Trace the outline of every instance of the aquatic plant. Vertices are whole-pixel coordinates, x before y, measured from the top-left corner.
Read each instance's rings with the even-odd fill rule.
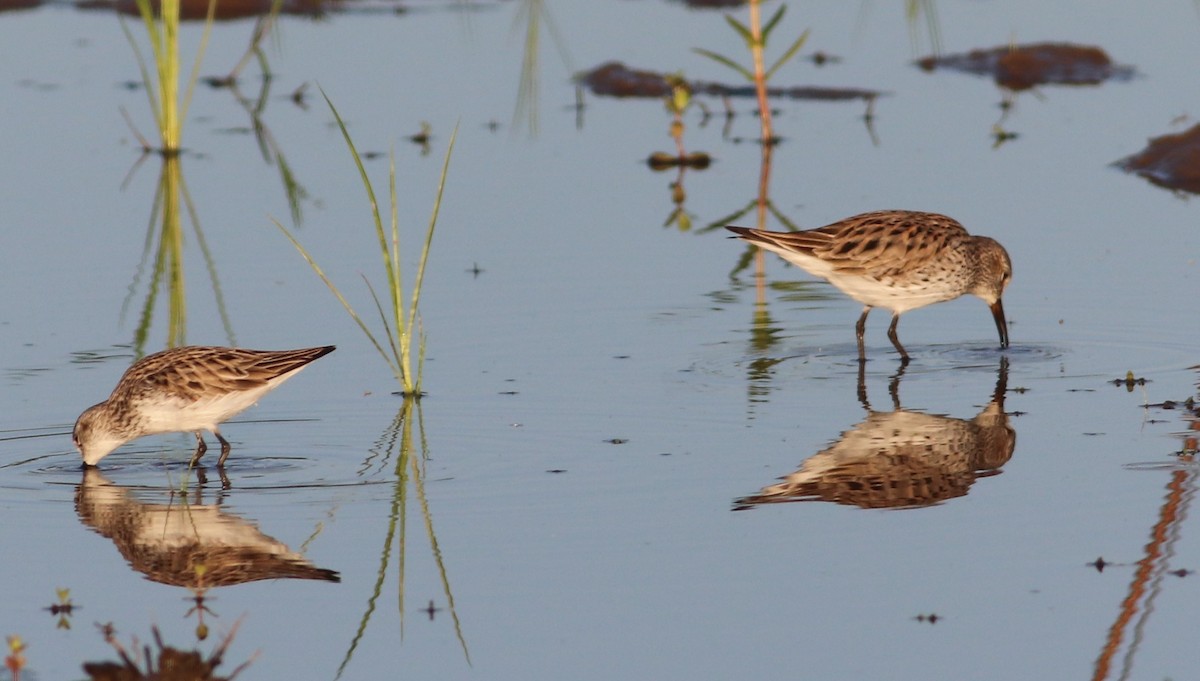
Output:
[[[19,681],[22,669],[26,666],[26,659],[24,653],[26,646],[20,636],[14,635],[7,636],[7,643],[9,650],[9,654],[5,659],[5,667],[9,672],[10,676],[13,681]]]
[[[730,58],[703,48],[693,48],[695,52],[714,60],[738,72],[755,85],[759,104],[763,144],[771,145],[775,139],[772,133],[770,110],[767,98],[767,83],[774,74],[801,49],[809,34],[809,30],[804,31],[769,68],[765,67],[764,53],[769,37],[786,13],[786,5],[781,5],[764,26],[761,20],[761,0],[749,0],[749,24],[743,24],[731,15],[725,15],[726,22],[741,36],[750,52],[752,61],[751,69]]]
[[[425,269],[433,238],[458,127],[452,132],[441,171],[433,207],[426,231],[411,294],[406,300],[401,265],[397,198],[395,180],[395,150],[390,153],[389,192],[391,211],[390,245],[389,234],[385,229],[373,185],[345,124],[333,103],[322,89],[323,97],[332,112],[358,170],[369,201],[386,277],[389,307],[386,311],[370,281],[364,277],[381,320],[386,337],[386,348],[294,235],[276,220],[272,220],[326,285],[385,360],[402,387],[401,393],[406,397],[417,398],[421,396],[422,371],[425,348],[424,335],[420,327],[419,304]],[[413,364],[414,339],[417,353],[415,370]]]
[[[123,22],[121,26],[134,50],[143,82],[160,135],[161,145],[157,150],[164,155],[176,155],[181,149],[182,129],[214,20],[216,0],[209,0],[207,15],[199,48],[181,101],[179,95],[180,57],[178,43],[181,0],[161,0],[157,16],[150,0],[135,0],[150,42],[156,78],[152,79],[145,60],[132,34]],[[149,145],[143,140],[143,147],[150,151]]]

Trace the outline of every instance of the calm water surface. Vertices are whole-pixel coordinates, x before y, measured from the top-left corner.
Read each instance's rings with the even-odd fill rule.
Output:
[[[706,227],[744,208],[757,192],[759,148],[751,103],[739,99],[730,131],[689,111],[686,144],[718,161],[683,178],[692,231],[669,225],[676,172],[652,173],[640,161],[672,147],[662,103],[589,97],[578,113],[570,73],[608,62],[734,83],[737,75],[691,52],[693,46],[742,57],[740,43],[720,15],[675,2],[548,2],[563,50],[541,33],[536,135],[517,106],[527,2],[415,3],[407,14],[351,7],[320,19],[285,17],[263,50],[273,76],[266,91],[253,63],[234,91],[197,88],[178,165],[204,239],[185,217],[181,280],[186,319],[172,328],[166,281],[148,306],[160,233],[151,222],[163,164],[156,156],[142,162],[121,108],[145,136],[153,126],[133,55],[115,14],[51,4],[0,14],[0,199],[4,245],[0,252],[0,511],[0,632],[26,641],[27,670],[40,679],[81,678],[81,663],[116,658],[95,625],[111,623],[124,646],[159,629],[166,644],[208,653],[237,626],[222,672],[255,657],[241,678],[785,678],[1190,678],[1200,673],[1192,645],[1200,556],[1187,528],[1197,469],[1180,453],[1193,426],[1186,411],[1143,407],[1196,395],[1196,203],[1108,167],[1152,137],[1193,124],[1200,24],[1194,3],[1175,1],[1099,10],[1091,4],[937,2],[937,42],[945,52],[1040,40],[1094,44],[1140,73],[1133,81],[1022,93],[1000,126],[1018,137],[992,148],[1003,94],[987,79],[911,66],[935,46],[924,19],[907,24],[902,3],[791,3],[775,46],[811,28],[804,55],[819,49],[842,60],[821,68],[799,60],[778,73],[778,83],[885,90],[868,130],[860,103],[779,102],[771,199],[788,219],[807,228],[878,207],[944,211],[1009,248],[1016,276],[1005,298],[1014,346],[1001,357],[986,307],[973,298],[907,314],[901,333],[914,361],[901,376],[878,312],[868,328],[869,361],[860,387],[852,333],[859,305],[772,257],[763,308],[748,272],[732,276],[743,246]],[[234,445],[225,489],[213,469],[203,485],[185,472],[190,435],[149,438],[126,445],[85,478],[68,433],[79,411],[104,397],[137,352],[163,348],[173,328],[188,342],[272,348],[334,343],[339,348],[223,429]],[[288,224],[362,311],[372,306],[360,273],[382,284],[363,188],[316,85],[336,102],[361,150],[386,153],[394,143],[405,246],[416,252],[452,127],[461,125],[422,301],[429,353],[420,412],[406,412],[385,364],[270,221]],[[225,74],[245,51],[253,22],[239,19],[215,27],[202,73]],[[780,485],[794,482],[789,502],[739,505]],[[70,588],[69,629],[47,610]],[[293,214],[279,163],[303,190]],[[432,124],[429,154],[404,138]],[[194,55],[200,28],[186,27],[184,55]],[[367,164],[382,190],[387,160]],[[1145,385],[1113,386],[1131,370]],[[306,108],[289,97],[308,82]]]

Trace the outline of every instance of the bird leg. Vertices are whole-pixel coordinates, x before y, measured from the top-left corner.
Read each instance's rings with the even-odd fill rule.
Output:
[[[231,450],[231,444],[217,431],[213,429],[213,433],[221,443],[221,455],[218,460],[218,469],[222,469]]]
[[[865,306],[861,315],[856,324],[856,333],[859,359],[860,365],[866,362],[864,345],[865,325],[868,314],[872,308],[869,306]]]
[[[869,414],[873,411],[869,402],[865,382],[865,361],[859,361],[857,381],[857,396],[860,403]]]
[[[197,441],[197,447],[191,460],[189,465],[193,467],[197,466],[201,457],[202,457],[207,450],[207,446],[203,439],[200,431],[195,431],[194,434]]]
[[[902,364],[907,364],[910,360],[909,356],[899,341],[897,335],[897,326],[900,315],[894,312],[888,331],[888,337],[900,354]]]

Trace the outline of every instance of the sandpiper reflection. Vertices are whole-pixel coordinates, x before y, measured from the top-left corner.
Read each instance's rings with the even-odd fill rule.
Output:
[[[904,368],[892,377],[890,388],[894,411],[882,412],[872,409],[867,398],[863,369],[860,364],[857,393],[869,416],[843,434],[835,443],[804,461],[799,469],[753,495],[734,500],[735,511],[761,504],[798,501],[827,501],[866,508],[897,508],[929,506],[965,494],[977,478],[995,474],[1011,458],[1017,437],[1004,410],[1008,364],[1002,357],[991,402],[971,420],[904,410],[899,403],[899,384]]]
[[[193,589],[232,585],[258,580],[288,578],[340,582],[336,571],[316,567],[307,558],[259,531],[253,523],[221,509],[219,504],[182,503],[160,504],[138,501],[131,490],[113,484],[95,469],[85,469],[83,479],[76,492],[75,507],[80,520],[98,533],[112,540],[131,567],[153,581]]]

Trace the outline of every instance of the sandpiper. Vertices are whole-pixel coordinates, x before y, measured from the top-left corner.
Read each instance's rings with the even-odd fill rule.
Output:
[[[794,232],[774,232],[743,227],[727,226],[739,238],[771,251],[816,276],[824,278],[847,295],[865,305],[856,325],[859,360],[865,362],[864,335],[866,318],[872,307],[883,307],[893,312],[887,335],[906,364],[910,357],[897,338],[896,329],[900,315],[909,310],[971,294],[983,299],[990,307],[1000,336],[1001,347],[1008,347],[1008,333],[1001,297],[1011,278],[1012,265],[1008,253],[995,239],[970,235],[958,221],[941,214],[911,211],[887,210],[856,215],[817,229]]]
[[[92,466],[120,445],[146,435],[173,432],[194,432],[198,444],[190,464],[195,466],[207,449],[201,431],[210,431],[222,445],[217,467],[223,467],[232,447],[218,431],[218,425],[256,403],[262,396],[298,372],[311,362],[333,351],[334,345],[293,350],[263,351],[224,347],[183,346],[150,355],[133,364],[123,375],[107,400],[84,410],[73,429],[73,443],[81,453],[85,467]]]

